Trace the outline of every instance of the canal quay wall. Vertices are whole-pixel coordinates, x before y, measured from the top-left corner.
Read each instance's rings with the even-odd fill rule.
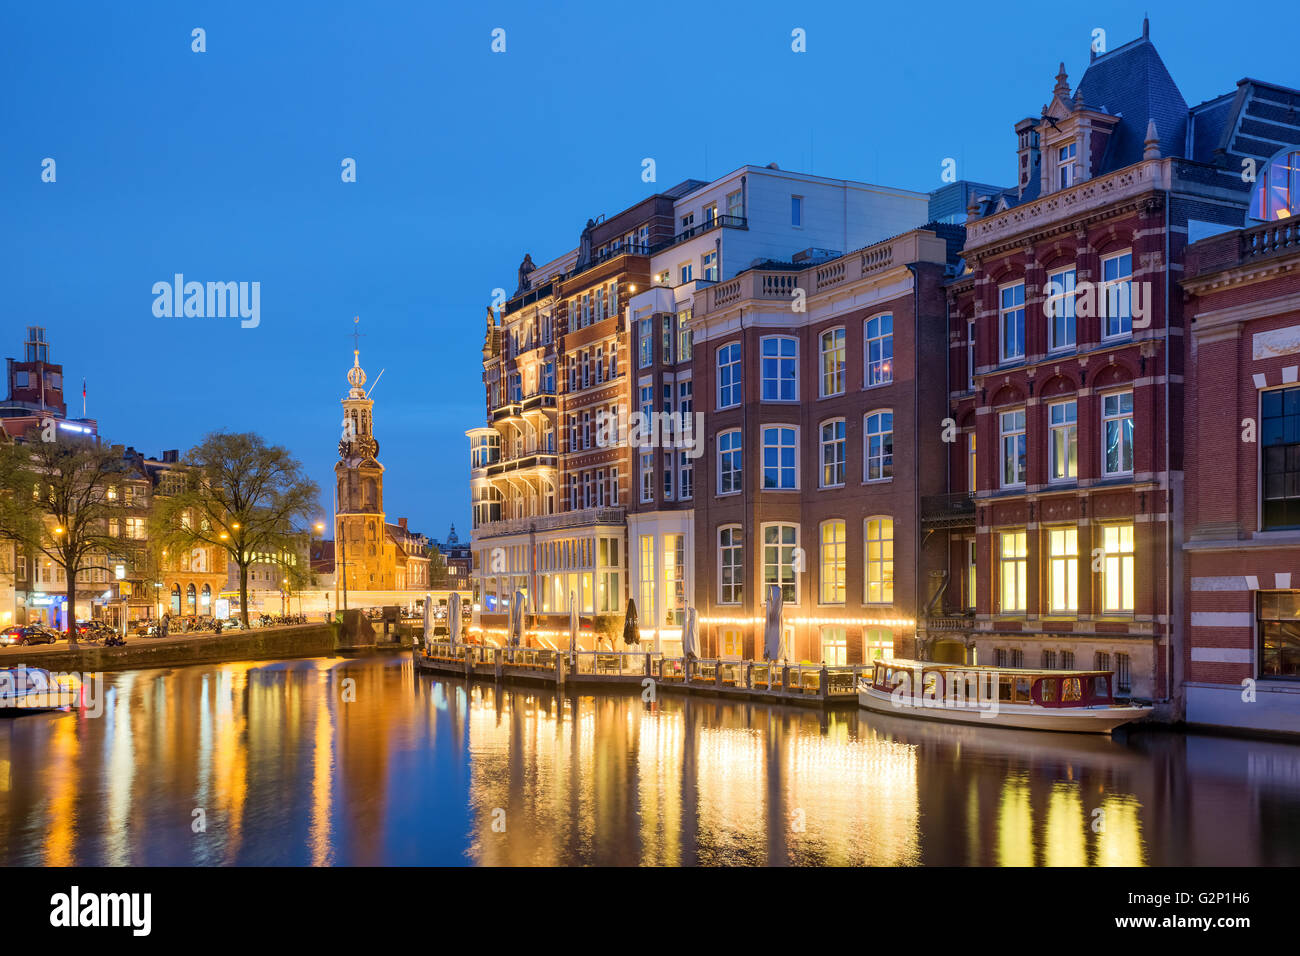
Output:
[[[657,692],[676,693],[824,708],[858,707],[856,668],[849,681],[831,678],[828,670],[814,666],[770,666],[762,662],[733,662],[730,671],[712,666],[716,662],[694,662],[680,670],[666,666],[677,663],[646,654],[608,654],[617,672],[599,672],[602,655],[583,652],[596,665],[590,669],[575,669],[566,654],[516,649],[526,662],[509,662],[504,649],[482,649],[478,654],[457,659],[426,655],[419,646],[411,648],[417,670],[485,682],[548,686],[570,694],[598,690],[644,691],[649,680]]]
[[[128,637],[125,646],[113,647],[65,643],[0,649],[0,667],[23,664],[55,671],[96,672],[328,655],[343,651],[365,651],[398,645],[359,641],[340,624],[320,622],[313,624],[230,630],[219,635],[209,632],[174,634],[164,638]]]

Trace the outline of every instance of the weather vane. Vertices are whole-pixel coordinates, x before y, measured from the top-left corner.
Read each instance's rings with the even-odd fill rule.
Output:
[[[351,334],[354,339],[354,351],[359,352],[359,338],[363,336],[363,334],[359,332],[359,316],[354,316],[354,333]]]

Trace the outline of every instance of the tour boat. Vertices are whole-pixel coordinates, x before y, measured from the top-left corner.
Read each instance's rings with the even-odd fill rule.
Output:
[[[44,669],[20,665],[12,667],[0,668],[0,716],[18,716],[68,708],[77,703],[77,689],[68,682],[59,680]]]
[[[969,724],[1065,732],[1109,734],[1115,727],[1148,716],[1152,707],[1116,704],[1113,698],[1113,674],[1109,671],[1043,670],[886,659],[875,661],[871,680],[860,679],[858,697],[861,706],[883,714]]]

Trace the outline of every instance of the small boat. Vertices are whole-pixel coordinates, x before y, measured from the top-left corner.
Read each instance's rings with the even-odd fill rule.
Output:
[[[887,659],[875,661],[871,680],[859,680],[858,703],[869,710],[890,715],[951,722],[1048,731],[1109,734],[1115,727],[1148,716],[1152,707],[1114,703],[1112,671],[1042,670]]]
[[[25,715],[69,708],[77,703],[79,689],[74,679],[65,675],[57,677],[44,669],[20,665],[11,667],[0,668],[0,717]]]

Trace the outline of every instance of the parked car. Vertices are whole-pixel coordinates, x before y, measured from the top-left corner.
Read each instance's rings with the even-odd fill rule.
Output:
[[[241,626],[240,618],[236,617],[231,617],[222,621],[223,630],[228,630],[239,629]]]
[[[150,619],[141,619],[131,623],[128,629],[130,633],[136,636],[155,636],[157,632],[157,621]]]
[[[55,643],[59,638],[59,634],[51,629],[40,624],[30,624],[28,625],[13,625],[0,632],[0,645],[8,646],[41,644]]]

